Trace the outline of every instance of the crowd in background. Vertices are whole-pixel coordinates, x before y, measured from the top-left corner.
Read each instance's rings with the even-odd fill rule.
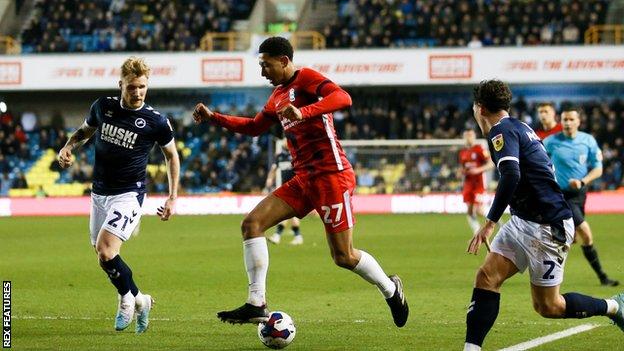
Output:
[[[460,46],[478,47],[487,46],[559,45],[583,44],[585,32],[591,25],[604,24],[610,0],[507,1],[503,0],[445,0],[435,1],[413,0],[336,0],[338,7],[337,18],[322,29],[328,48],[381,47]],[[103,0],[89,1],[67,0],[39,0],[21,35],[23,52],[98,52],[121,51],[193,51],[198,48],[202,37],[208,32],[227,32],[233,30],[233,21],[249,18],[255,0],[186,0],[176,1],[154,0]]]
[[[196,127],[189,120],[170,116],[175,129],[182,161],[180,181],[184,193],[198,193],[228,191],[239,192],[261,192],[264,185],[270,160],[271,144],[280,133],[278,126],[274,127],[272,133],[254,138],[231,133],[213,125],[205,124]],[[470,103],[451,103],[419,102],[417,95],[402,94],[393,102],[380,93],[367,92],[352,92],[355,101],[362,101],[351,109],[335,113],[335,126],[340,139],[459,139],[464,128],[475,128]],[[458,170],[456,148],[430,149],[414,148],[412,152],[395,157],[365,157],[349,151],[348,155],[358,171],[359,186],[374,188],[374,192],[385,193],[390,185],[394,192],[457,191],[461,189],[461,174]],[[33,113],[27,113],[18,118],[7,112],[0,116],[0,176],[2,194],[6,195],[9,187],[18,188],[27,186],[23,173],[36,157],[37,151],[51,148],[58,152],[67,140],[67,133],[62,116],[57,112],[49,125],[41,126],[33,122]],[[624,185],[622,181],[624,158],[624,100],[617,99],[609,101],[588,101],[581,104],[583,111],[581,129],[594,135],[603,151],[604,159],[604,175],[591,186],[595,190],[615,189]],[[89,182],[92,174],[93,148],[88,145],[77,151],[74,167],[62,171],[54,161],[50,166],[51,170],[61,172],[61,182]],[[514,101],[511,113],[535,128],[540,127],[536,115],[536,104],[527,102],[521,96]],[[371,171],[382,168],[387,164],[405,164],[405,174],[393,184],[388,184],[379,174],[372,175]],[[163,167],[149,176],[148,187],[149,192],[163,193],[167,191],[166,173]],[[254,106],[232,107],[227,113],[238,115],[254,116]],[[155,147],[150,158],[150,164],[163,164],[161,151]]]
[[[478,0],[442,0],[438,1],[408,0],[383,1],[377,0],[339,0],[339,18],[322,29],[329,47],[337,48],[370,47],[460,46],[480,47],[487,46],[560,45],[583,44],[585,31],[592,25],[604,24],[609,1],[605,0],[557,0],[553,1],[541,0],[530,1]]]
[[[233,20],[248,18],[254,0],[190,0],[176,1],[154,0],[102,0],[90,1],[68,0],[42,0],[37,3],[30,20],[21,33],[22,48],[24,52],[99,52],[122,51],[193,51],[199,47],[199,42],[206,32],[226,32],[231,30]]]

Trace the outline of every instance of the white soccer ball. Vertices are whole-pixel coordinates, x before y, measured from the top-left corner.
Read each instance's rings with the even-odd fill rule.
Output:
[[[289,315],[281,311],[274,311],[269,314],[269,319],[267,322],[258,324],[258,336],[264,345],[273,349],[281,349],[286,347],[294,340],[296,333],[296,328],[292,319]]]

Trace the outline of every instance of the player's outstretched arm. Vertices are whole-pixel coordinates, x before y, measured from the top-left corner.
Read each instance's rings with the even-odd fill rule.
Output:
[[[257,136],[267,131],[276,121],[276,120],[269,118],[264,112],[260,112],[253,118],[226,115],[211,111],[203,103],[198,103],[193,113],[193,117],[196,124],[199,124],[203,122],[212,122],[233,132],[253,136]]]
[[[161,149],[165,157],[167,169],[169,190],[169,196],[163,205],[156,211],[163,221],[168,220],[173,213],[175,202],[177,198],[179,178],[180,166],[179,158],[175,144],[175,140],[164,146]]]
[[[352,100],[349,94],[333,82],[328,82],[323,84],[318,93],[323,97],[320,101],[314,103],[301,108],[300,110],[303,118],[311,117],[333,112],[344,109],[352,105]]]
[[[97,128],[90,126],[85,122],[71,135],[64,147],[59,151],[57,158],[59,165],[63,168],[67,168],[71,166],[73,162],[72,157],[72,151],[76,148],[82,146],[95,132]]]

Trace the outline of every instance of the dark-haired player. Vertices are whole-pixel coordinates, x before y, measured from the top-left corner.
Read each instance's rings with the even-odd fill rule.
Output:
[[[281,123],[290,150],[295,176],[261,201],[243,220],[242,227],[244,259],[249,281],[247,302],[239,308],[218,313],[219,319],[233,323],[257,323],[267,319],[265,284],[268,267],[268,251],[264,231],[284,220],[296,216],[301,218],[315,209],[323,221],[331,254],[336,265],[351,270],[367,281],[377,286],[389,305],[396,325],[401,327],[407,322],[408,306],[403,293],[402,283],[398,276],[388,277],[375,259],[368,253],[354,248],[352,244],[353,227],[355,223],[351,198],[355,185],[355,175],[338,140],[334,129],[332,112],[351,106],[351,98],[344,90],[318,72],[308,68],[295,69],[293,61],[293,49],[288,40],[280,37],[270,37],[259,46],[259,60],[262,76],[276,87],[263,109],[253,118],[230,116],[211,111],[201,103],[196,106],[194,117],[196,122],[209,121],[234,132],[255,136],[264,133],[275,123]]]
[[[546,139],[548,136],[556,134],[562,131],[562,124],[557,122],[556,117],[555,105],[551,102],[543,102],[538,104],[538,116],[541,126],[542,127],[535,131],[539,138],[542,140]]]
[[[494,200],[485,224],[474,236],[467,250],[475,255],[482,243],[487,241],[507,206],[511,209],[511,219],[502,226],[491,245],[491,250],[476,275],[475,285],[467,316],[467,329],[464,350],[480,350],[486,335],[494,324],[499,311],[500,289],[505,280],[517,273],[529,269],[533,307],[541,316],[548,318],[584,318],[600,315],[609,316],[624,332],[624,292],[609,299],[599,299],[577,293],[559,293],[565,261],[574,236],[574,225],[571,212],[556,181],[550,160],[539,138],[529,126],[514,118],[510,118],[508,113],[511,101],[511,92],[506,84],[497,80],[482,81],[474,90],[474,116],[482,131],[487,136],[491,154],[501,176]]]
[[[596,250],[593,245],[593,236],[590,226],[584,217],[587,192],[587,186],[602,175],[602,154],[594,137],[578,130],[580,126],[580,115],[578,110],[570,108],[561,112],[563,131],[544,139],[544,147],[554,163],[556,179],[573,214],[573,218],[576,229],[576,233],[582,241],[581,247],[585,257],[597,275],[602,285],[607,286],[617,286],[620,282],[609,278],[603,270]]]
[[[105,271],[118,292],[119,303],[114,327],[119,331],[128,327],[136,313],[137,317],[136,332],[141,333],[147,330],[149,313],[153,302],[150,295],[142,294],[134,282],[131,269],[119,255],[122,243],[129,239],[140,221],[145,194],[146,169],[150,150],[157,142],[165,157],[168,171],[169,197],[158,211],[162,220],[168,220],[172,212],[177,195],[179,161],[171,126],[167,118],[145,103],[150,69],[142,58],[131,57],[122,64],[120,81],[121,97],[107,97],[96,100],[92,105],[85,122],[78,128],[58,154],[58,162],[63,169],[72,166],[72,150],[80,146],[95,134],[95,160],[91,200],[90,229],[91,244],[95,247],[101,268]]]

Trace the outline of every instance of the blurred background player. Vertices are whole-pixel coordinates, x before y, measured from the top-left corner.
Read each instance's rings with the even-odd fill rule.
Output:
[[[608,316],[624,332],[624,292],[609,299],[599,299],[577,293],[560,294],[560,286],[563,281],[565,261],[574,237],[574,224],[571,211],[556,181],[551,162],[538,137],[528,125],[508,115],[512,96],[507,84],[497,80],[482,81],[475,89],[473,111],[483,134],[487,136],[492,159],[500,173],[500,180],[485,224],[474,236],[469,245],[468,252],[476,255],[481,244],[488,241],[505,209],[509,206],[512,216],[500,229],[494,240],[482,266],[477,271],[473,293],[467,314],[467,326],[464,351],[480,350],[485,337],[493,325],[498,315],[500,303],[500,288],[505,281],[517,273],[529,269],[533,307],[544,318],[585,318],[593,316]]]
[[[587,188],[591,182],[602,176],[602,154],[594,137],[587,133],[579,131],[580,123],[580,114],[578,109],[568,108],[561,113],[563,131],[549,137],[544,140],[545,147],[554,164],[556,177],[558,183],[568,204],[572,210],[576,233],[582,241],[581,247],[585,257],[597,275],[602,285],[607,286],[619,286],[619,281],[610,279],[603,270],[596,250],[593,245],[593,235],[588,222],[584,220]]]
[[[275,161],[272,165],[266,180],[265,189],[268,191],[272,191],[274,187],[277,188],[294,177],[294,172],[292,168],[292,159],[285,140],[280,141],[280,142],[280,151],[275,157]],[[294,236],[293,240],[289,243],[292,245],[299,245],[303,244],[303,237],[300,232],[300,219],[295,216],[290,219],[283,221],[276,226],[276,232],[267,239],[274,244],[279,244],[281,240],[281,236],[286,226],[289,222]]]
[[[463,133],[463,137],[466,143],[464,148],[459,151],[459,160],[464,177],[463,194],[463,200],[467,207],[467,219],[473,235],[479,230],[480,226],[479,220],[477,216],[483,216],[483,207],[482,198],[485,191],[485,173],[493,168],[493,164],[489,158],[489,153],[480,144],[476,143],[476,132],[472,129],[466,129]]]
[[[535,131],[538,136],[542,140],[546,139],[549,136],[558,133],[562,131],[562,127],[561,123],[557,122],[555,108],[554,103],[550,102],[543,102],[539,104],[537,109],[539,120],[541,127]]]
[[[258,323],[266,320],[268,315],[266,300],[266,279],[269,261],[264,231],[286,219],[296,216],[302,218],[314,209],[320,214],[324,224],[331,255],[336,265],[352,271],[379,289],[390,308],[395,325],[402,327],[407,321],[409,311],[401,280],[397,275],[387,276],[375,258],[364,251],[353,248],[353,229],[355,222],[351,197],[355,187],[355,174],[338,140],[333,124],[333,112],[351,106],[351,98],[343,89],[315,70],[307,68],[295,69],[292,46],[287,39],[280,37],[269,37],[259,46],[259,62],[262,74],[275,88],[264,107],[254,118],[231,116],[213,112],[201,103],[197,105],[193,115],[196,122],[209,121],[234,132],[256,136],[266,132],[275,123],[281,123],[293,160],[294,177],[263,199],[244,219],[241,227],[243,236],[244,260],[249,280],[247,303],[233,310],[218,312],[218,319],[232,323]]]
[[[169,197],[158,211],[162,220],[167,221],[171,215],[177,195],[179,168],[179,161],[171,125],[165,117],[144,102],[147,92],[150,69],[142,58],[130,57],[122,64],[120,81],[121,97],[103,97],[94,102],[85,121],[73,134],[58,154],[58,162],[63,169],[72,166],[72,151],[83,144],[95,134],[95,160],[91,200],[90,231],[91,243],[95,248],[101,268],[107,273],[112,284],[117,288],[119,304],[115,320],[115,329],[119,331],[126,329],[137,314],[136,333],[142,333],[148,328],[149,314],[153,301],[150,295],[142,294],[134,281],[130,267],[121,259],[120,250],[123,243],[130,238],[137,227],[142,215],[142,206],[146,191],[146,168],[150,151],[155,144],[159,145],[165,157],[167,168],[169,188]]]

